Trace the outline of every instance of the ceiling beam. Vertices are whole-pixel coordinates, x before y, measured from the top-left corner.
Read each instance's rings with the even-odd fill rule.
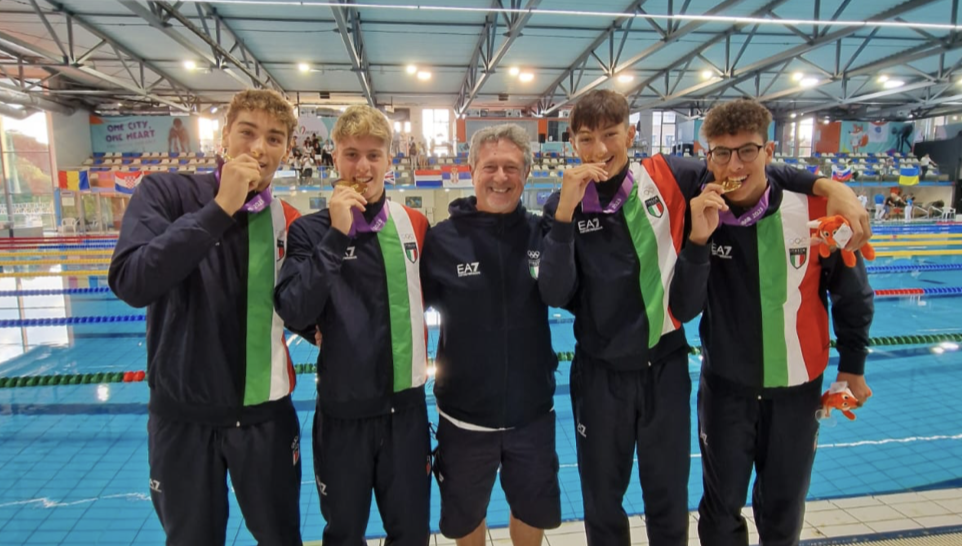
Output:
[[[544,105],[546,103],[552,103],[545,108],[540,109],[540,114],[549,114],[568,104],[575,102],[584,95],[654,54],[658,52],[699,28],[710,23],[700,20],[693,20],[672,32],[657,43],[647,48],[621,63],[613,67],[610,72],[577,89],[571,88],[567,91],[565,98],[560,101],[554,102],[554,90],[550,90],[550,98],[547,92],[540,102]],[[732,9],[746,0],[723,0],[704,13],[703,15],[715,15]],[[596,46],[581,55],[585,56],[593,54]]]
[[[738,33],[750,25],[745,23],[735,25],[711,39],[701,44],[696,48],[679,56],[666,67],[641,82],[633,88],[625,93],[634,102],[644,89],[654,81],[667,75],[687,61],[687,59],[697,56],[702,56],[705,51],[718,44],[730,40],[731,36]],[[751,14],[752,17],[759,17],[769,12],[788,0],[773,0]],[[726,70],[730,71],[735,63],[730,63],[726,61]],[[685,78],[685,73],[677,75],[679,79]],[[741,58],[741,52],[736,57]],[[709,82],[714,81],[710,78]]]
[[[198,4],[198,9],[214,22],[216,35],[219,39],[225,33],[235,44],[228,50],[233,52],[236,47],[241,53],[246,67],[251,70],[259,77],[263,76],[264,82],[274,89],[284,94],[284,90],[273,75],[269,72],[259,58],[247,47],[245,43],[217,11],[216,7],[207,2]],[[204,24],[206,36],[211,36],[206,24]],[[207,22],[201,18],[202,24]]]
[[[480,37],[470,60],[454,106],[455,115],[463,115],[479,92],[491,74],[495,73],[501,61],[515,42],[521,35],[523,29],[532,16],[532,11],[540,4],[542,0],[528,0],[526,7],[527,13],[514,13],[509,21],[509,25],[505,33],[505,37],[496,51],[495,42],[497,35],[498,18],[496,13],[489,14],[486,18]],[[512,9],[520,9],[522,0],[510,0]],[[492,7],[497,8],[502,7],[502,0],[494,0]]]
[[[199,57],[211,68],[223,68],[220,60],[215,57],[213,53],[197,45],[185,35],[174,29],[167,19],[163,18],[159,15],[159,2],[149,2],[145,5],[133,0],[118,0],[120,4],[126,8],[182,47]],[[241,76],[231,71],[224,71],[242,85],[247,86],[248,82]]]
[[[153,94],[136,84],[99,71],[93,68],[83,65],[77,66],[67,66],[63,68],[76,70],[120,88],[157,102],[164,104],[181,111],[191,112],[190,106],[169,100]],[[0,32],[0,44],[6,44],[33,56],[44,58],[53,63],[62,62],[56,54],[43,50],[36,46],[25,42],[4,32]]]
[[[370,71],[370,64],[367,59],[365,46],[361,31],[361,24],[359,11],[353,6],[354,0],[337,0],[343,5],[331,7],[339,32],[351,62],[352,69],[357,75],[361,89],[370,106],[377,107],[377,97]]]
[[[739,69],[734,70],[729,78],[710,81],[690,87],[664,99],[652,101],[636,105],[636,109],[640,109],[669,106],[696,93],[703,92],[707,94],[722,91],[751,78],[755,77],[756,72],[766,70],[783,62],[809,52],[846,37],[853,35],[861,27],[849,27],[822,35],[808,43],[793,47]],[[909,0],[903,3],[881,12],[867,19],[869,21],[884,21],[892,19],[906,13],[936,2],[941,0]]]
[[[51,0],[45,0],[57,13],[62,14],[66,19],[68,26],[75,24],[102,41],[86,53],[73,59],[76,64],[83,64],[91,54],[105,44],[113,46],[116,50],[139,63],[140,65],[166,80],[172,89],[180,89],[186,94],[191,94],[189,87],[166,71],[160,68],[156,64],[141,57],[112,37],[106,34],[97,26],[88,21],[84,16],[79,16],[67,9],[59,2]]]
[[[615,31],[619,30],[639,12],[647,0],[634,0],[623,10],[624,15],[620,16],[612,21],[608,28],[601,32],[592,43],[588,46],[577,56],[575,60],[561,75],[548,85],[533,108],[540,113],[546,113],[553,106],[555,96],[558,90],[567,79],[570,87],[575,87],[574,80],[577,76],[579,80],[584,70],[587,61],[598,48],[607,40],[611,39]]]
[[[202,59],[212,68],[221,69],[244,87],[267,88],[280,89],[271,78],[262,76],[250,68],[219,43],[220,36],[211,37],[187,18],[174,6],[167,2],[157,1],[144,5],[132,0],[118,0],[121,4],[133,13],[139,16],[150,25],[181,46]],[[198,45],[191,39],[174,28],[169,20],[176,20],[191,33],[206,43],[210,51]]]

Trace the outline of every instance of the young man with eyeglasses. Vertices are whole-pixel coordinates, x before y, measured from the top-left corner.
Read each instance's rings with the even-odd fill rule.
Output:
[[[687,204],[711,178],[704,162],[660,155],[632,165],[627,155],[636,131],[629,124],[629,104],[623,95],[607,90],[590,91],[574,108],[569,119],[574,148],[585,164],[565,171],[561,190],[550,197],[543,210],[547,229],[540,268],[539,287],[547,304],[568,309],[575,315],[574,332],[577,341],[570,382],[588,545],[625,546],[631,542],[628,519],[622,506],[636,450],[650,545],[659,546],[688,544],[688,492],[691,422],[687,340],[668,297],[671,280],[688,227]],[[793,188],[804,193],[830,191],[840,213],[867,227],[869,218],[851,190],[801,170],[789,172]]]
[[[747,546],[748,527],[742,513],[753,468],[756,472],[752,506],[761,544],[779,546],[797,545],[803,522],[805,504],[816,447],[822,379],[829,358],[828,299],[829,295],[839,357],[837,381],[844,381],[862,404],[873,394],[863,376],[874,299],[861,256],[855,267],[846,267],[837,253],[825,259],[813,254],[808,223],[827,215],[825,200],[795,192],[786,183],[793,169],[769,168],[775,145],[765,137],[772,116],[764,106],[752,100],[739,100],[711,109],[702,129],[711,146],[708,164],[716,180],[742,180],[739,187],[728,192],[719,184],[710,184],[690,205],[690,234],[676,268],[671,293],[677,318],[689,321],[704,309],[700,329],[704,357],[698,395],[698,416],[704,492],[699,508],[699,537],[704,546]]]

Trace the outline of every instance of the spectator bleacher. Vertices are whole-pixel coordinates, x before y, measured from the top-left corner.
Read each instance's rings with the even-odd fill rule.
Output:
[[[799,169],[817,168],[817,172],[827,177],[831,177],[833,166],[846,165],[851,167],[856,181],[864,182],[879,181],[897,181],[902,166],[919,166],[919,160],[913,156],[896,153],[817,154],[801,158],[775,153],[773,163],[793,166]],[[95,153],[84,161],[81,168],[95,172],[124,171],[135,172],[176,172],[188,174],[213,172],[216,167],[216,159],[214,155],[197,152],[183,154],[154,152],[144,153]],[[530,180],[541,182],[560,182],[564,171],[580,164],[580,159],[553,152],[545,153],[535,152]],[[402,153],[391,159],[398,185],[415,184],[414,171],[422,168],[413,164],[413,160]],[[451,165],[468,165],[467,153],[461,153],[456,156],[429,156],[422,165],[425,170],[439,169]],[[333,169],[314,165],[312,179],[324,180],[337,176]],[[947,181],[948,176],[939,172],[937,168],[931,168],[923,180],[929,181]],[[278,171],[294,171],[294,159],[290,158],[279,166]],[[636,151],[632,156],[637,160],[645,158],[648,154]],[[704,159],[704,151],[699,151],[697,158]]]

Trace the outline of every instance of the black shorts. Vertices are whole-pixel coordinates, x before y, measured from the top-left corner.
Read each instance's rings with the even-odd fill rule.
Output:
[[[458,428],[442,415],[437,432],[438,447],[435,453],[435,471],[441,495],[441,509],[440,530],[447,538],[462,538],[476,529],[485,518],[494,482],[500,467],[501,483],[513,517],[530,526],[539,529],[551,529],[560,526],[561,515],[558,459],[555,447],[555,412],[551,412],[520,428],[499,432],[474,431]]]

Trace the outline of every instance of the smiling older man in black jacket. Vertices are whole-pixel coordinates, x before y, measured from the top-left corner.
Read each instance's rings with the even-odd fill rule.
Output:
[[[421,264],[421,277],[425,304],[438,310],[442,316],[435,389],[440,418],[435,466],[442,498],[440,528],[444,535],[456,539],[460,546],[485,543],[485,516],[495,478],[501,467],[501,482],[511,509],[510,533],[515,546],[541,544],[544,529],[560,526],[560,498],[553,404],[557,360],[551,345],[547,306],[542,302],[537,285],[542,235],[539,216],[528,213],[519,201],[531,166],[530,136],[520,126],[508,124],[481,129],[472,138],[469,159],[476,196],[456,200],[449,205],[451,217],[427,232]]]

